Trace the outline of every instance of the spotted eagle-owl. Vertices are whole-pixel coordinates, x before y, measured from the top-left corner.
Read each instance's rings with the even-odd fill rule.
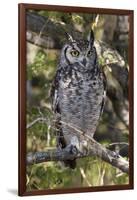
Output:
[[[78,130],[91,137],[93,137],[97,127],[99,120],[101,114],[104,106],[105,90],[105,78],[103,72],[99,66],[97,56],[96,49],[94,45],[94,34],[92,29],[87,39],[80,39],[74,38],[68,34],[68,41],[62,49],[60,59],[55,78],[52,90],[53,104],[53,108],[56,117],[57,115],[59,119],[58,126],[58,147],[62,148],[66,148],[68,146],[76,146],[80,151],[82,142],[78,134],[80,134]],[[71,168],[75,168],[76,164],[76,160],[68,160],[64,163]]]

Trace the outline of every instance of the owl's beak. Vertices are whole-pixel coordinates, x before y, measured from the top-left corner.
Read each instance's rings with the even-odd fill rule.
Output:
[[[80,62],[85,66],[87,62],[86,58],[85,58]]]

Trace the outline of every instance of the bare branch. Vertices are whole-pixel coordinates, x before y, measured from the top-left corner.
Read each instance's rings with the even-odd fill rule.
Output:
[[[120,156],[106,148],[102,145],[94,140],[91,136],[87,135],[86,135],[76,127],[74,125],[67,123],[63,121],[59,121],[63,124],[70,127],[71,129],[75,130],[75,134],[80,137],[80,141],[85,141],[87,142],[87,146],[83,145],[83,152],[80,152],[75,146],[75,150],[73,152],[70,145],[65,148],[60,150],[57,149],[49,150],[45,152],[41,152],[29,153],[27,156],[27,164],[31,164],[44,162],[49,161],[56,161],[73,160],[73,159],[85,157],[90,156],[96,156],[115,167],[119,168],[122,171],[126,173],[128,173],[129,169],[129,165],[128,161],[127,161]],[[32,126],[35,123],[41,120],[43,120],[43,118],[38,118],[32,122],[28,127]]]
[[[81,166],[80,168],[80,172],[82,177],[86,182],[88,186],[92,186],[90,182],[88,180],[85,173],[83,168]]]
[[[60,40],[61,42],[64,35],[66,28],[61,24],[57,22],[56,23],[52,21],[47,17],[45,15],[45,17],[32,12],[27,12],[26,17],[27,15],[27,41],[28,41],[42,47],[49,48],[60,49],[61,47],[61,45]],[[50,38],[49,36],[50,34]]]
[[[43,123],[45,121],[47,124],[47,119],[42,117],[38,117],[40,118],[37,118],[33,121],[31,123],[27,124],[27,127],[26,128],[28,129],[32,127],[32,126],[38,122],[42,121]]]
[[[27,158],[27,165],[30,165],[44,162],[51,161],[57,161],[72,160],[76,158],[80,158],[88,156],[96,156],[100,158],[104,161],[119,169],[123,172],[128,173],[129,169],[129,165],[128,161],[127,161],[120,156],[117,156],[116,153],[105,148],[100,144],[95,141],[93,141],[95,142],[91,145],[89,150],[88,151],[88,152],[81,153],[78,151],[77,150],[72,153],[72,149],[68,147],[60,150],[61,149],[56,149],[45,151],[47,152],[42,152],[28,153]]]
[[[115,142],[107,145],[109,146],[122,145],[130,146],[129,145],[129,144],[125,142]]]
[[[98,21],[99,21],[99,17],[100,15],[98,13],[93,23],[92,24],[92,28],[94,31],[95,27],[97,27]]]

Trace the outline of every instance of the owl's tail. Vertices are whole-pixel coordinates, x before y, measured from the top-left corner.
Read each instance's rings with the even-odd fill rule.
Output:
[[[72,160],[68,160],[64,161],[65,166],[71,168],[71,169],[75,169],[76,167],[76,159]]]

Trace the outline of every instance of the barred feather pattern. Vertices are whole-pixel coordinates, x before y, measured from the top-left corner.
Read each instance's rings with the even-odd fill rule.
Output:
[[[58,98],[61,117],[61,121],[65,122],[66,124],[67,125],[63,124],[62,125],[62,129],[65,139],[69,145],[72,134],[77,135],[77,134],[73,128],[74,127],[75,127],[84,133],[93,137],[94,134],[99,120],[104,94],[103,77],[100,72],[93,77],[88,73],[82,74],[73,70],[71,71],[72,77],[70,77],[70,74],[64,77],[62,75],[59,85],[58,92],[59,100]],[[71,129],[67,124],[72,125]]]

